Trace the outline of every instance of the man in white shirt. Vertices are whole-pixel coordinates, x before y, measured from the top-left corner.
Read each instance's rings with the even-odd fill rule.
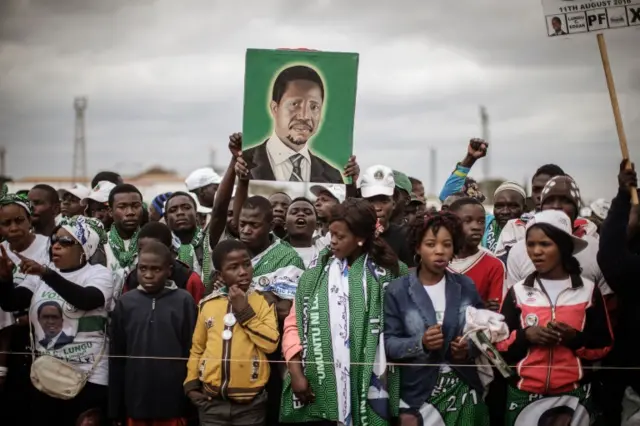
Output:
[[[343,178],[340,171],[325,161],[314,155],[309,149],[309,141],[317,132],[321,123],[325,92],[324,84],[318,72],[308,66],[296,65],[283,70],[275,79],[270,106],[270,110],[274,123],[274,134],[262,144],[245,150],[242,155],[249,167],[249,179],[344,184]]]

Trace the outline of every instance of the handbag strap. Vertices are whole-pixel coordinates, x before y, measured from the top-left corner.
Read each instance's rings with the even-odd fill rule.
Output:
[[[108,327],[106,325],[103,333],[104,335],[101,349],[88,372],[82,372],[84,377],[83,379],[83,383],[86,383],[95,371],[106,350],[106,346],[108,335],[107,333]],[[31,347],[32,363],[36,358],[35,350],[36,344],[35,339],[33,335],[33,325],[31,321],[31,315],[29,312],[29,324],[28,324],[31,343]]]

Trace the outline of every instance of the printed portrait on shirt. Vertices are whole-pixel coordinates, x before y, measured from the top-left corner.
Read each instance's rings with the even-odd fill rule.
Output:
[[[55,350],[60,349],[69,344],[73,343],[74,339],[74,330],[69,326],[65,329],[63,308],[58,301],[43,301],[37,308],[37,322],[41,328],[41,333],[38,337],[38,344],[43,348],[47,350]]]
[[[104,342],[106,323],[106,312],[99,310],[86,312],[78,309],[61,298],[58,294],[42,282],[36,289],[34,296],[34,301],[30,309],[30,316],[34,329],[34,337],[35,347],[38,352],[48,354],[65,361],[91,366],[100,352]]]
[[[352,153],[358,58],[358,54],[310,51],[306,50],[266,50],[248,49],[246,58],[243,128],[243,157],[248,166],[250,179],[271,181],[327,183],[344,184],[343,169]]]

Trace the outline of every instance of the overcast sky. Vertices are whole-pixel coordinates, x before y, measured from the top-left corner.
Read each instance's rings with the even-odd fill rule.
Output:
[[[354,149],[361,167],[382,163],[428,181],[430,176],[429,147],[438,151],[437,189],[465,152],[469,138],[480,136],[479,104],[487,105],[491,121],[491,176],[523,181],[545,162],[555,162],[576,177],[585,197],[611,197],[615,188],[620,152],[595,35],[583,35],[570,39],[548,39],[540,1],[466,0],[427,2],[420,0],[371,1],[357,0],[243,0],[239,2],[216,0],[0,0],[0,145],[6,146],[9,176],[71,176],[74,126],[73,96],[88,95],[87,138],[89,175],[106,168],[130,173],[157,164],[185,173],[208,162],[211,148],[217,148],[217,164],[228,163],[227,135],[241,129],[245,48],[307,47],[321,50],[359,52],[360,61]],[[606,35],[632,157],[640,163],[640,30],[610,30]],[[473,175],[482,179],[482,167],[479,163]]]

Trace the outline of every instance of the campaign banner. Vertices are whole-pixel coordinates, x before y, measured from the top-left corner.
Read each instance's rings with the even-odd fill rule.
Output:
[[[542,0],[543,9],[546,21],[548,37],[553,37],[592,32],[600,32],[604,30],[640,26],[640,0]]]
[[[246,54],[244,96],[243,129],[243,158],[247,163],[250,179],[272,181],[344,184],[347,180],[342,173],[353,151],[353,137],[359,55],[355,53],[327,52],[297,49],[293,50],[285,49],[274,50],[248,49]]]

